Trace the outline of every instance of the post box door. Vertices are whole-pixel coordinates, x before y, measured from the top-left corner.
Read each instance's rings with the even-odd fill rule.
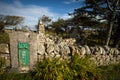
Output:
[[[19,64],[21,67],[25,67],[29,66],[29,44],[27,43],[18,43],[18,47],[19,57]]]

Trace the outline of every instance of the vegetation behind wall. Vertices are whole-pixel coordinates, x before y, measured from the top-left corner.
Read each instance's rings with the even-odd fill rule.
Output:
[[[0,31],[0,43],[9,43],[9,36],[6,32],[2,31]]]

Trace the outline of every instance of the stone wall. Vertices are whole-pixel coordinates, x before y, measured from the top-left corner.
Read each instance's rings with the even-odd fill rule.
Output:
[[[38,29],[38,31],[36,32],[28,31],[24,31],[16,30],[18,31],[12,30],[6,30],[6,31],[9,35],[10,40],[10,44],[9,46],[5,44],[0,45],[0,56],[4,56],[4,58],[7,54],[8,63],[9,61],[9,66],[11,66],[11,70],[16,71],[28,70],[34,68],[34,65],[38,62],[36,61],[43,60],[45,58],[60,58],[62,60],[69,60],[72,58],[70,57],[76,54],[81,56],[79,57],[84,57],[88,55],[90,55],[90,61],[94,61],[96,64],[97,65],[102,65],[115,64],[120,63],[120,51],[118,49],[114,48],[98,46],[91,47],[86,45],[82,45],[76,44],[76,40],[74,38],[64,39],[60,38],[62,37],[57,37],[50,35],[45,35],[44,26],[40,20],[37,27]],[[23,66],[19,65],[21,64],[19,54],[21,54],[18,50],[18,45],[20,42],[23,43],[28,43],[30,45],[29,52],[29,67],[27,64],[27,68]],[[26,58],[24,57],[23,55],[24,58],[25,60]],[[23,52],[21,53],[23,54]],[[27,53],[26,51],[25,53]],[[22,59],[23,61],[23,58]]]
[[[8,67],[10,66],[10,55],[9,46],[10,45],[6,44],[2,43],[4,44],[0,44],[0,58],[4,59],[6,61],[5,66]]]
[[[112,48],[104,46],[102,47],[103,46],[98,46],[90,47],[86,45],[78,45],[74,42],[76,42],[75,39],[72,38],[68,39],[64,39],[51,36],[46,35],[45,42],[43,48],[44,46],[44,51],[41,53],[43,54],[39,54],[39,58],[41,61],[41,59],[50,57],[53,58],[58,58],[58,57],[64,60],[68,60],[72,57],[70,56],[77,54],[81,56],[82,57],[87,56],[85,55],[89,55],[91,56],[90,60],[95,62],[97,66],[98,65],[104,65],[113,64],[120,63],[120,51],[118,49],[114,48]]]
[[[90,60],[95,62],[97,66],[98,65],[102,65],[115,64],[120,63],[120,51],[119,50],[115,48],[105,47],[98,46],[90,47],[86,45],[82,46],[78,45],[79,46],[72,46],[72,49],[76,51],[73,51],[72,55],[73,53],[73,55],[76,54],[81,55],[79,56],[83,57],[87,55],[90,55],[91,56]]]
[[[50,35],[46,35],[39,33],[39,34],[31,32],[12,31],[11,31],[9,32],[10,40],[10,51],[9,50],[9,46],[4,44],[0,45],[0,53],[1,51],[3,56],[4,55],[3,52],[6,54],[6,53],[9,54],[9,64],[11,63],[11,67],[13,68],[17,68],[19,67],[18,54],[18,42],[28,42],[30,45],[30,70],[38,60],[43,60],[45,58],[61,58],[63,60],[70,60],[72,56],[76,54],[81,56],[82,57],[86,57],[84,56],[89,55],[91,56],[90,61],[94,61],[96,64],[97,65],[104,65],[120,63],[120,51],[118,49],[114,48],[112,48],[104,46],[96,46],[92,47],[85,45],[80,45],[76,44],[76,40],[72,38],[67,39],[63,39],[59,37],[54,37]],[[4,49],[2,48],[5,47]]]
[[[2,43],[4,44],[0,44],[0,53],[9,53],[9,45],[7,44]]]

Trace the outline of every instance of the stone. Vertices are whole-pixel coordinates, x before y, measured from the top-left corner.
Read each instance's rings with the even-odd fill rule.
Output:
[[[86,54],[91,54],[91,51],[87,45],[84,46],[84,47],[86,51]]]
[[[106,54],[104,48],[100,46],[99,47],[99,52],[101,55],[105,55]]]
[[[69,52],[73,54],[71,55],[75,55],[76,53],[76,51],[75,46],[71,46],[69,47],[71,52]]]
[[[98,46],[96,46],[94,47],[96,52],[100,51],[99,50]]]
[[[55,54],[53,52],[48,55],[52,58],[56,57],[55,56]]]
[[[120,53],[118,49],[115,49],[114,54],[119,55]]]
[[[58,50],[54,50],[54,54],[56,55],[60,53],[59,52]]]
[[[38,59],[39,61],[44,60],[45,56],[46,55],[38,55]]]
[[[105,59],[105,62],[109,62],[110,60],[109,56],[108,58]]]
[[[83,55],[87,54],[86,53],[86,51],[84,47],[82,47],[81,50],[80,54]]]
[[[89,49],[90,49],[92,55],[93,55],[95,51],[94,47],[90,47]]]
[[[55,43],[52,39],[46,38],[45,39],[45,43],[48,44],[54,44]]]
[[[109,52],[111,53],[109,54],[114,54],[115,50],[114,48],[111,48]]]
[[[44,25],[42,21],[43,20],[39,20],[38,25],[38,33],[45,33]]]
[[[54,58],[60,58],[62,56],[58,54],[54,56],[56,57]]]
[[[64,46],[63,49],[63,53],[65,54],[69,54],[70,52],[70,50],[68,46]]]
[[[38,53],[42,55],[45,53],[45,48],[44,44],[40,45],[38,47]]]
[[[0,53],[10,53],[9,50],[9,48],[8,44],[0,44]]]
[[[54,45],[50,44],[47,48],[47,50],[46,50],[48,54],[54,51]]]
[[[105,49],[106,54],[109,54],[110,48],[109,46],[104,46],[104,51]]]

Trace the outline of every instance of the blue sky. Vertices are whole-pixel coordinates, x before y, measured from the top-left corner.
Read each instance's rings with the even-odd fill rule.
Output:
[[[56,19],[61,18],[66,19],[71,17],[69,16],[68,15],[69,12],[73,12],[74,9],[79,7],[84,4],[83,3],[84,0],[80,0],[76,2],[75,0],[0,0],[0,14],[9,15],[13,15],[25,17],[24,24],[28,25],[29,26],[33,26],[37,24],[39,18],[44,15],[48,16],[53,20],[58,20]]]

